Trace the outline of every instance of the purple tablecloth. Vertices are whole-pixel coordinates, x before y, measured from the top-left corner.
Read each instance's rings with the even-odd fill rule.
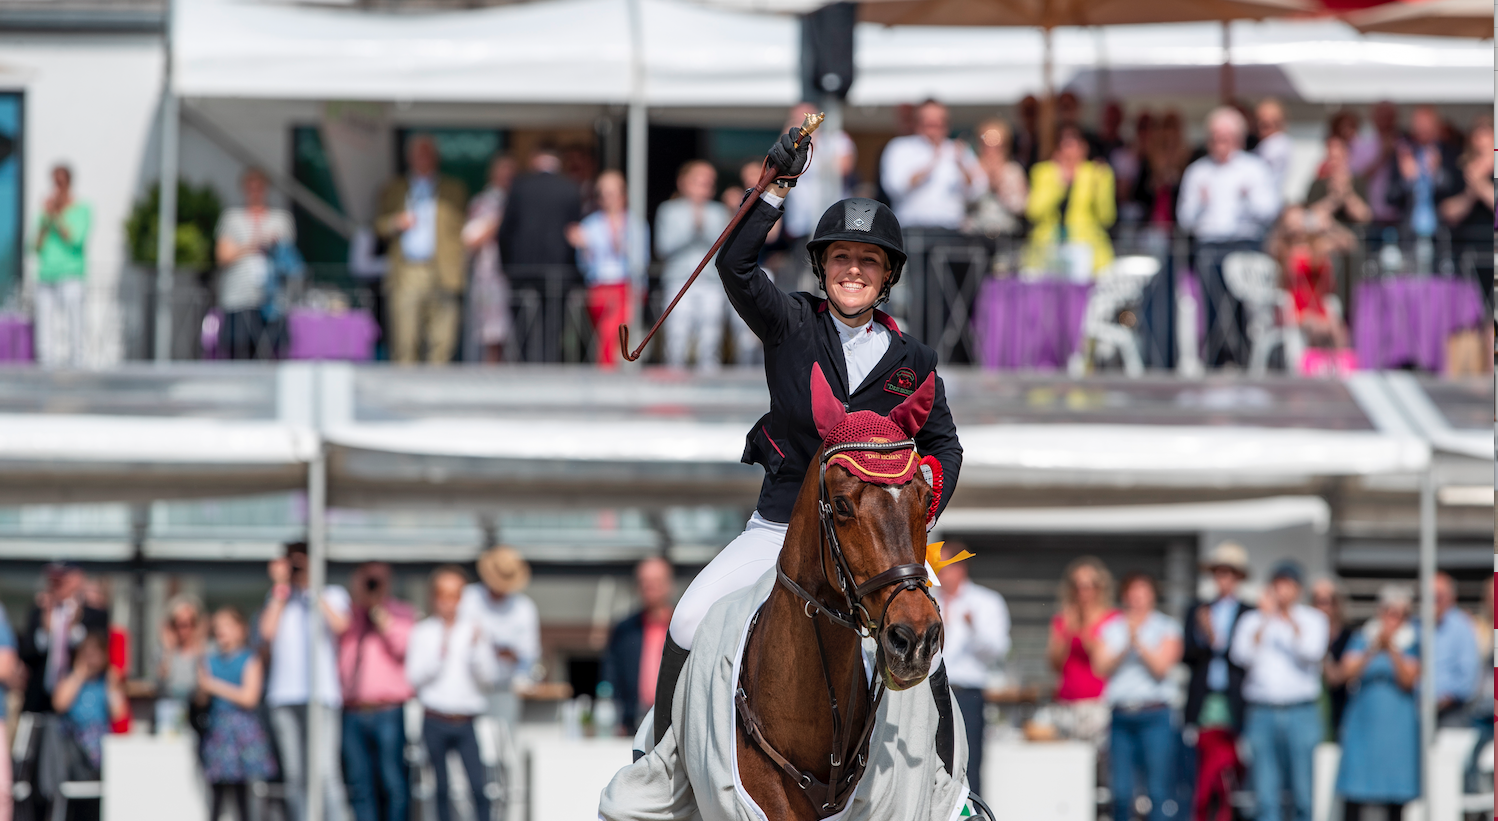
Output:
[[[363,310],[351,310],[336,315],[308,309],[293,309],[288,316],[289,351],[286,358],[294,360],[338,360],[367,361],[373,359],[376,342],[380,332],[371,312]]]
[[[1368,369],[1398,368],[1412,365],[1429,372],[1439,372],[1444,368],[1447,338],[1454,332],[1480,326],[1483,320],[1484,302],[1476,282],[1468,278],[1441,276],[1399,276],[1361,282],[1356,290],[1351,318],[1353,341],[1359,366]]]
[[[0,314],[0,362],[30,362],[34,359],[32,346],[33,340],[32,326],[30,320],[25,315],[11,314]]]
[[[1016,278],[990,278],[983,282],[974,311],[974,332],[977,342],[979,363],[986,369],[1040,369],[1051,370],[1063,368],[1080,340],[1083,319],[1091,286],[1061,281],[1023,281]]]

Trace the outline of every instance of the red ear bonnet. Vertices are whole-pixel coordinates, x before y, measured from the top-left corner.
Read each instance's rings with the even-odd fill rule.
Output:
[[[824,439],[847,417],[847,411],[843,404],[832,391],[818,363],[814,363],[810,381],[813,416],[819,434]]]
[[[912,438],[917,435],[924,425],[934,404],[936,372],[932,372],[915,392],[908,397],[890,412],[889,419],[901,428]]]
[[[872,411],[862,410],[849,413],[827,383],[819,364],[814,364],[810,382],[813,417],[824,447],[853,444],[886,445],[912,440],[924,424],[934,401],[934,374],[887,417]],[[828,465],[839,464],[864,481],[884,485],[906,483],[914,477],[918,461],[916,450],[908,445],[893,450],[856,448],[835,453],[828,460]]]

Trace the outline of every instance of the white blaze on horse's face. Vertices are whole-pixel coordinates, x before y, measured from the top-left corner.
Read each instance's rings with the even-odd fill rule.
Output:
[[[903,488],[899,486],[887,486],[885,489],[898,504],[901,494]]]

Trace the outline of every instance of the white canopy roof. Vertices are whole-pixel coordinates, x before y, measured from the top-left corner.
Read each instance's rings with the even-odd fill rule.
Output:
[[[1121,481],[1144,486],[1187,486],[1250,487],[1299,482],[1323,476],[1362,476],[1419,471],[1429,462],[1429,447],[1417,437],[1373,432],[1203,426],[1072,425],[1068,424],[1015,425],[965,424],[962,429],[964,483],[1004,484],[1019,480],[1084,484]],[[743,424],[636,420],[600,420],[581,426],[575,421],[534,418],[443,419],[347,424],[328,431],[325,437],[334,445],[391,453],[514,460],[640,463],[712,463],[737,466],[743,449]]]
[[[504,103],[625,103],[630,99],[630,31],[626,0],[554,0],[463,11],[385,12],[244,0],[178,0],[174,36],[178,92],[188,96],[293,99],[489,102]],[[1341,22],[1274,22],[1233,24],[1234,65],[1281,71],[1295,96],[1311,102],[1407,101],[1485,102],[1493,97],[1491,44],[1440,38],[1362,36]],[[657,106],[775,106],[792,104],[798,96],[799,25],[794,17],[704,6],[678,0],[641,0],[647,100]],[[1007,104],[1041,89],[1042,40],[1036,29],[886,27],[864,24],[857,31],[858,76],[850,100],[857,105],[890,105],[934,96],[956,104]],[[1055,31],[1056,78],[1059,85],[1100,66],[1153,72],[1148,88],[1171,94],[1200,86],[1215,93],[1221,37],[1216,23]]]

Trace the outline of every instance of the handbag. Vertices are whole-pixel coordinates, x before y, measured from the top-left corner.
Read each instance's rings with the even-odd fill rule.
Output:
[[[271,246],[267,252],[269,268],[265,291],[265,301],[260,309],[266,323],[272,323],[285,316],[290,306],[284,286],[287,281],[303,279],[306,272],[306,263],[296,246],[290,242],[282,240]]]

